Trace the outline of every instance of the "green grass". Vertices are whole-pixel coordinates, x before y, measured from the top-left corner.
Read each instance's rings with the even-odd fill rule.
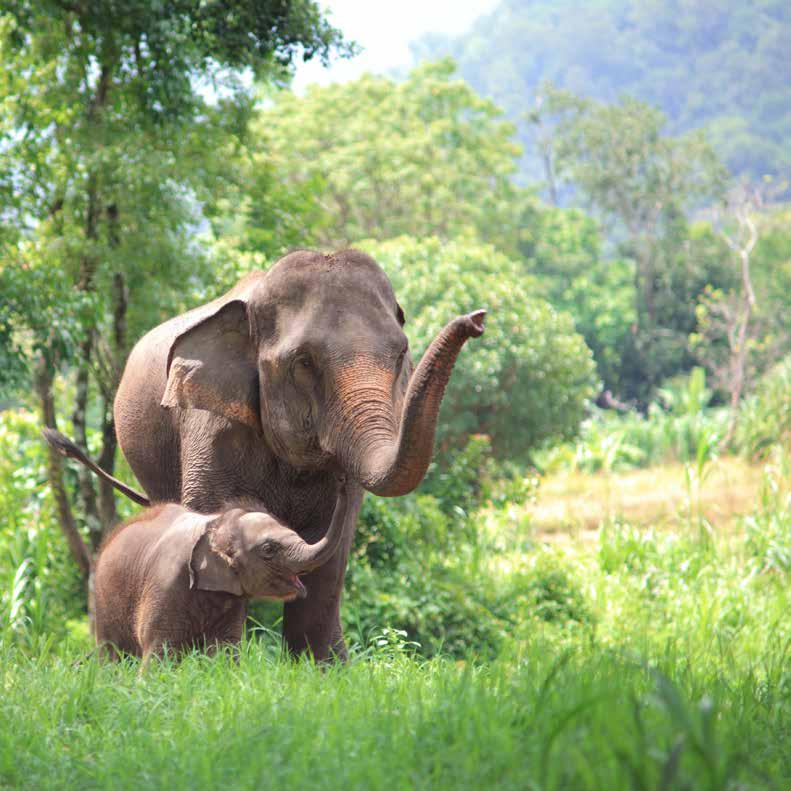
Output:
[[[327,670],[278,658],[266,643],[246,642],[238,664],[228,657],[191,656],[177,665],[163,664],[141,678],[137,664],[102,665],[90,660],[73,668],[74,652],[40,647],[34,658],[9,650],[1,658],[0,784],[9,787],[110,788],[133,787],[172,788],[259,787],[378,788],[423,787],[476,788],[669,788],[780,787],[789,774],[788,679],[785,646],[778,645],[754,667],[733,676],[710,665],[696,667],[676,643],[652,661],[594,643],[558,653],[538,635],[508,656],[482,666],[439,659],[418,662],[393,647]]]

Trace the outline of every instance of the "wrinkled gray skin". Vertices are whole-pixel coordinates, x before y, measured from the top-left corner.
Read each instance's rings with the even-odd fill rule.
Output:
[[[217,514],[203,515],[176,504],[165,504],[148,509],[112,534],[97,558],[95,574],[95,622],[97,643],[113,658],[120,651],[142,657],[146,661],[168,649],[176,652],[193,647],[213,649],[216,645],[240,642],[248,599],[294,600],[307,598],[308,592],[298,577],[324,564],[337,550],[342,540],[348,502],[345,484],[341,483],[331,524],[325,536],[312,546],[270,514],[232,507]]]
[[[291,652],[310,650],[317,659],[346,654],[338,615],[345,568],[364,489],[382,496],[406,495],[420,483],[430,462],[440,402],[456,358],[467,339],[483,334],[483,311],[454,319],[439,334],[414,369],[403,328],[404,318],[387,277],[373,259],[358,251],[348,250],[329,255],[306,251],[290,253],[266,272],[251,272],[223,297],[162,324],[142,338],[131,353],[116,397],[114,415],[120,447],[152,502],[178,501],[199,512],[211,512],[234,497],[254,497],[307,540],[317,540],[329,525],[336,494],[335,472],[345,472],[350,479],[348,522],[339,552],[306,580],[311,598],[285,604],[283,633]]]

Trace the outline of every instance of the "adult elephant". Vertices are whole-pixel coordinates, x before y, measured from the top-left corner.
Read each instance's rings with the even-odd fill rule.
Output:
[[[119,443],[131,467],[152,501],[178,501],[202,513],[217,510],[231,497],[253,497],[311,543],[326,532],[336,500],[338,471],[350,477],[349,520],[342,546],[331,560],[305,578],[309,593],[306,600],[285,604],[283,633],[289,649],[296,654],[309,648],[317,659],[346,654],[339,615],[344,573],[364,489],[381,496],[405,495],[420,483],[430,461],[440,403],[456,357],[466,340],[483,334],[483,310],[454,319],[436,337],[417,367],[413,369],[403,328],[404,316],[387,277],[373,259],[357,250],[347,250],[330,255],[303,250],[288,254],[267,271],[250,273],[224,296],[158,326],[142,338],[131,352],[116,396],[114,414]]]

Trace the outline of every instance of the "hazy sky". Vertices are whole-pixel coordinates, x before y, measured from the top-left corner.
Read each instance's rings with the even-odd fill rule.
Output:
[[[320,5],[327,10],[332,23],[363,48],[363,52],[353,60],[336,62],[327,70],[317,62],[299,65],[293,87],[298,91],[313,82],[325,83],[354,79],[365,71],[382,72],[396,67],[410,65],[409,43],[424,33],[433,32],[457,34],[465,31],[477,17],[488,12],[497,4],[497,0],[401,0],[394,2],[382,0],[320,0]]]

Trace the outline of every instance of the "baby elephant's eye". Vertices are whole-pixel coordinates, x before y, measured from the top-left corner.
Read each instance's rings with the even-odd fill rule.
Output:
[[[276,543],[272,541],[267,539],[256,547],[256,551],[261,555],[266,558],[270,558],[274,556],[277,552],[277,547]]]

